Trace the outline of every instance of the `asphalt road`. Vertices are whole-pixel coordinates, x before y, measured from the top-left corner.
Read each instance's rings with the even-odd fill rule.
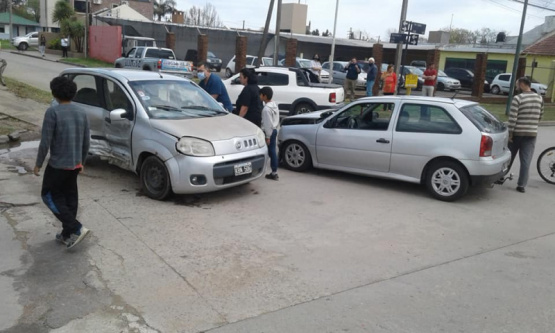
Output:
[[[80,193],[79,220],[93,231],[90,237],[70,252],[54,241],[59,224],[40,199],[41,178],[30,174],[37,151],[35,142],[0,152],[0,298],[0,332],[64,333],[83,332],[215,332],[219,333],[348,332],[552,332],[555,324],[555,265],[555,226],[552,222],[555,187],[542,181],[533,167],[526,194],[515,192],[516,180],[490,189],[474,188],[457,203],[445,203],[430,198],[422,186],[319,170],[297,173],[281,170],[279,182],[262,179],[236,188],[209,194],[176,196],[165,202],[153,201],[140,194],[138,177],[98,159],[91,159],[79,179]],[[20,109],[12,114],[20,114],[39,125],[45,108],[10,96],[0,90],[0,106],[18,104]],[[545,148],[555,145],[555,127],[541,127],[535,157]]]

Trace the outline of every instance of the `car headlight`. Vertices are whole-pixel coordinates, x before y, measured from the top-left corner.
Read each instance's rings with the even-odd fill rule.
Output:
[[[212,63],[213,62],[212,59],[209,58],[205,61],[208,63]]]
[[[204,157],[214,156],[215,152],[212,144],[209,142],[201,139],[189,137],[183,137],[177,142],[176,147],[177,151],[185,155]]]
[[[260,129],[258,129],[257,132],[257,139],[259,148],[261,148],[265,146],[266,144],[266,138],[264,132]]]

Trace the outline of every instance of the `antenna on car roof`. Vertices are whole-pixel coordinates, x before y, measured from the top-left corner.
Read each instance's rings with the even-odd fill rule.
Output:
[[[451,98],[453,101],[457,95],[459,91],[460,90],[456,90],[455,93]]]

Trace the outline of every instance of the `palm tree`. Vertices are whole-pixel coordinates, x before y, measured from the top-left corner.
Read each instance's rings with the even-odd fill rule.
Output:
[[[154,3],[154,19],[158,18],[158,22],[159,20],[160,22],[165,15],[173,13],[173,11],[176,5],[176,1],[174,0],[156,0]]]

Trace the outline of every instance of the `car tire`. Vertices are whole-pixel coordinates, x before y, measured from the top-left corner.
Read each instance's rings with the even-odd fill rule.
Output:
[[[151,71],[151,68],[147,66],[146,66],[142,68],[144,69],[143,70],[147,71]]]
[[[230,69],[231,68],[226,68],[225,72],[225,76],[228,78],[230,78],[233,74]]]
[[[122,68],[122,65],[118,63],[116,65],[115,63],[115,68]]]
[[[437,85],[438,92],[439,91],[444,91],[445,89],[445,85],[443,83],[439,82]]]
[[[293,115],[302,114],[311,112],[315,111],[315,107],[309,103],[303,102],[299,102],[301,103],[296,104],[294,108],[292,116]]]
[[[493,86],[491,89],[491,94],[498,95],[500,92],[500,88],[497,86]]]
[[[26,51],[28,48],[28,44],[24,42],[23,42],[18,45],[18,49],[22,51]]]
[[[163,200],[169,196],[172,192],[169,174],[165,165],[157,156],[149,156],[143,162],[140,169],[140,178],[143,192],[149,197],[156,200]]]
[[[305,145],[298,141],[288,141],[283,145],[282,154],[282,160],[286,168],[293,171],[301,172],[306,170],[312,166],[312,161],[310,153],[308,149]]]
[[[426,185],[429,192],[433,197],[439,200],[451,202],[459,199],[467,192],[469,185],[469,178],[465,169],[459,164],[453,161],[438,161],[429,167],[426,178]]]

